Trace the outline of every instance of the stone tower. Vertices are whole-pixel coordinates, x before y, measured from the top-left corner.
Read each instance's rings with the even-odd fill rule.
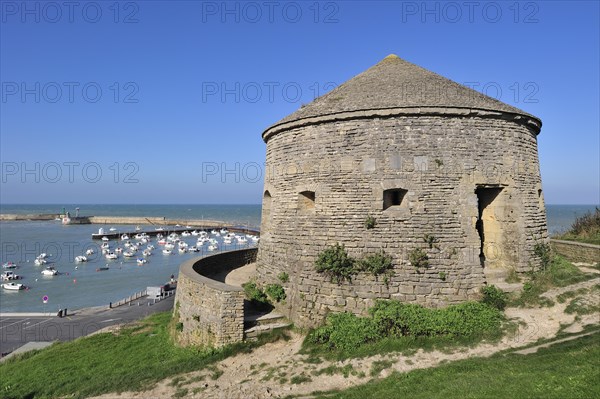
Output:
[[[537,139],[541,126],[538,118],[401,59],[391,54],[377,64],[265,130],[262,136],[267,146],[260,247],[257,262],[257,280],[264,284],[278,282],[278,276],[285,271],[290,279],[284,284],[289,298],[279,309],[299,326],[308,327],[320,323],[328,312],[347,311],[362,314],[378,297],[437,306],[475,298],[484,284],[500,283],[510,272],[522,273],[540,267],[540,261],[534,252],[535,245],[547,241],[546,218],[538,160]],[[393,258],[393,275],[387,279],[360,272],[349,281],[338,283],[315,271],[315,261],[319,253],[334,243],[341,243],[352,257],[359,258],[382,250]],[[429,267],[416,267],[410,260],[410,254],[419,249],[428,255]],[[368,217],[376,220],[373,229],[364,226]]]

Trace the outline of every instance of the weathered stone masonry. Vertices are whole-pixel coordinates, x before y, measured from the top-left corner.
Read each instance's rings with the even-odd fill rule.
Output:
[[[537,151],[537,137],[542,123],[537,118],[394,57],[388,57],[380,63],[265,131],[262,136],[267,144],[266,170],[260,247],[257,262],[258,279],[264,284],[276,282],[278,273],[287,272],[291,279],[286,285],[288,300],[281,310],[299,326],[316,326],[330,310],[363,313],[378,298],[389,298],[435,306],[463,301],[477,296],[482,285],[501,279],[511,271],[526,272],[540,265],[533,253],[534,244],[547,241],[546,222]],[[350,255],[358,258],[382,249],[394,258],[394,275],[388,283],[364,273],[338,286],[314,271],[314,262],[319,252],[337,242],[344,244]],[[419,82],[428,87],[446,87],[454,90],[453,98],[427,97],[422,91],[414,98],[408,93],[395,93],[405,80]],[[430,268],[418,271],[408,262],[408,253],[416,248],[426,251],[430,259]],[[375,229],[365,229],[364,223],[369,215],[376,219]],[[432,248],[424,240],[425,234],[436,238]]]
[[[220,346],[231,343],[242,341],[244,328],[244,293],[242,288],[233,286],[211,279],[210,276],[218,272],[226,272],[255,261],[257,252],[256,248],[243,250],[233,251],[198,259],[192,259],[181,265],[178,280],[178,287],[175,299],[175,316],[182,325],[182,330],[175,335],[180,345],[199,345]]]

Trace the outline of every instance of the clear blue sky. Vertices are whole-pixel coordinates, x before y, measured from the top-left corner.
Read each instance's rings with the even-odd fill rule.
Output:
[[[463,2],[342,1],[324,2],[297,2],[103,1],[74,3],[1,1],[0,78],[2,85],[0,119],[2,175],[0,203],[260,203],[265,146],[260,136],[264,129],[301,106],[366,69],[391,53],[456,81],[469,84],[542,119],[539,150],[546,203],[555,204],[599,204],[599,130],[599,10],[598,1],[477,2],[471,8]]]

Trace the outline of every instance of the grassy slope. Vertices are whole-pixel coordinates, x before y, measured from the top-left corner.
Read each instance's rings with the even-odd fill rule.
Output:
[[[432,369],[417,370],[403,374],[396,373],[382,380],[377,380],[342,392],[325,394],[321,397],[332,398],[421,398],[425,399],[440,398],[448,399],[479,398],[543,398],[547,399],[590,398],[600,398],[600,333],[551,346],[529,355],[510,354],[459,361]]]
[[[115,391],[134,390],[142,390],[167,377],[188,371],[197,370],[239,351],[249,350],[254,344],[241,344],[218,350],[209,350],[201,351],[190,348],[179,348],[172,344],[168,333],[171,314],[167,312],[153,315],[131,328],[124,329],[118,334],[104,333],[66,343],[59,343],[41,351],[30,352],[0,365],[0,398],[38,398],[55,397],[74,394],[74,398]]]

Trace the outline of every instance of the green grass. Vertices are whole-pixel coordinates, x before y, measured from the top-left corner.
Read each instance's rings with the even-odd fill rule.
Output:
[[[220,349],[179,348],[172,343],[169,332],[172,327],[170,311],[153,315],[143,320],[134,326],[122,329],[118,334],[104,333],[66,343],[57,343],[43,350],[29,352],[0,364],[0,398],[41,398],[70,397],[77,398],[111,392],[148,389],[158,381],[178,374],[206,368],[213,363],[239,352],[248,352],[262,342],[276,340],[276,336],[262,336],[260,342],[231,345]],[[185,381],[178,378],[172,385],[179,386]],[[179,394],[183,394],[184,389],[180,389]]]
[[[553,399],[582,398],[600,398],[600,332],[592,335],[554,345],[548,348],[539,349],[536,353],[528,355],[508,354],[500,354],[487,358],[468,359],[447,364],[431,369],[417,370],[407,373],[395,373],[385,379],[377,380],[340,392],[321,393],[321,398],[403,398],[427,399],[434,398],[455,399],[472,398],[536,398]]]
[[[509,306],[522,306],[545,305],[551,306],[553,304],[550,300],[540,297],[541,294],[553,288],[571,285],[597,277],[597,275],[590,273],[584,273],[560,255],[555,255],[546,269],[530,274],[530,280],[524,284],[524,289],[520,296],[509,301]]]

